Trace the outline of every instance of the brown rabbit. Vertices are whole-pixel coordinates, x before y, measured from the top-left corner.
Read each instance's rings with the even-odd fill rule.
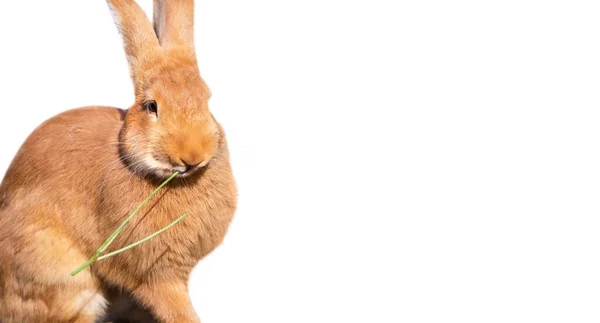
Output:
[[[161,322],[200,322],[188,296],[187,283],[192,267],[221,243],[236,209],[236,188],[229,161],[229,154],[223,130],[208,110],[210,92],[199,75],[194,47],[193,26],[194,0],[154,0],[154,27],[134,0],[107,0],[122,35],[135,91],[135,102],[127,111],[108,107],[86,107],[65,112],[45,122],[30,135],[13,160],[0,187],[0,322],[93,322],[101,319],[109,307],[120,307],[110,302],[124,297],[148,310]],[[107,251],[114,250],[143,238],[164,227],[186,211],[189,215],[169,230],[127,252],[95,263],[74,277],[69,274],[88,259],[138,204],[175,171],[181,172],[142,209]]]

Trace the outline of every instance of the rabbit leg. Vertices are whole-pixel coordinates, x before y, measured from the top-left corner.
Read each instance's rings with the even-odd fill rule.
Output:
[[[99,284],[97,280],[91,273],[90,269],[85,270],[73,277],[69,273],[87,259],[60,230],[49,227],[26,227],[28,235],[12,235],[0,243],[0,259],[6,260],[0,263],[0,323],[15,322],[82,322],[93,323],[98,316],[102,314],[106,305],[106,301],[99,289]]]
[[[4,323],[17,322],[70,322],[93,323],[99,315],[103,312],[106,302],[103,296],[96,288],[92,280],[88,281],[89,284],[66,284],[62,285],[51,282],[45,282],[5,267],[0,276],[3,283],[0,299],[0,322]]]
[[[100,290],[92,288],[79,288],[67,291],[55,298],[54,305],[50,311],[50,317],[57,318],[57,321],[73,322],[80,323],[94,323],[104,312],[107,302]]]
[[[187,283],[180,281],[163,281],[161,282],[154,282],[138,286],[132,293],[135,298],[146,307],[150,309],[157,318],[162,322],[200,323],[200,320],[193,307],[187,289]]]

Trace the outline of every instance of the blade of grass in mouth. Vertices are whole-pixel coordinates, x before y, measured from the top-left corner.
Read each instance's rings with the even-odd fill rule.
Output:
[[[176,172],[166,180],[159,186],[143,201],[136,208],[128,217],[104,242],[91,258],[71,273],[71,276],[74,276],[97,260],[102,260],[132,248],[148,240],[165,231],[187,216],[187,212],[173,222],[162,229],[141,240],[103,256],[100,256],[111,244],[135,215],[158,191],[180,173]]]

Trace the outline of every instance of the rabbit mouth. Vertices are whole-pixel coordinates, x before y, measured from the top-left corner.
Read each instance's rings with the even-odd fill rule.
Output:
[[[146,155],[143,162],[146,167],[148,172],[160,177],[169,177],[178,172],[177,176],[182,178],[190,176],[198,171],[208,164],[208,161],[202,161],[201,163],[194,165],[179,165],[163,162],[151,155]]]

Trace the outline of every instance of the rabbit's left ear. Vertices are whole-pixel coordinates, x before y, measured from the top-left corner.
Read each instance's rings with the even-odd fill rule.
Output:
[[[106,0],[112,12],[115,23],[123,38],[125,50],[130,69],[131,75],[137,96],[143,88],[144,76],[145,72],[150,69],[159,57],[163,55],[163,51],[156,36],[152,25],[142,9],[137,4],[134,0]]]
[[[194,0],[154,0],[154,17],[153,19],[155,32],[163,49],[168,50],[177,48],[189,51],[193,54],[195,52],[194,47]]]

